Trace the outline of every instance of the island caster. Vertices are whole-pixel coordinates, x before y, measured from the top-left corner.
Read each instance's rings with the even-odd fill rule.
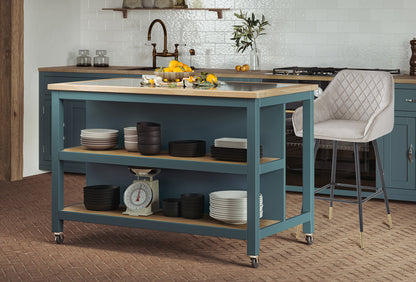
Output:
[[[257,268],[259,265],[259,261],[258,256],[250,256],[251,264],[253,268]]]
[[[60,233],[55,233],[55,242],[58,244],[62,244],[64,240],[64,235],[61,231]]]
[[[313,243],[313,238],[312,234],[307,234],[305,238],[306,240],[307,245],[312,245]]]

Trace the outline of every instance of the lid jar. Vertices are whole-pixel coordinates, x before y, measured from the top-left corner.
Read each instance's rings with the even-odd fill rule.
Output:
[[[106,50],[96,50],[96,55],[98,55],[94,57],[94,66],[97,67],[109,67],[109,57],[105,56],[107,54]]]
[[[91,66],[91,57],[89,55],[89,50],[79,50],[79,56],[77,58],[77,66],[79,66],[84,67]]]

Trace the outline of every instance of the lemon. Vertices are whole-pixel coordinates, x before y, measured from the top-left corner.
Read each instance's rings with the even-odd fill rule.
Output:
[[[170,68],[169,67],[165,67],[164,69],[163,67],[163,72],[170,72]]]
[[[154,83],[155,85],[154,79],[150,79],[149,82],[149,83],[153,85]]]
[[[175,67],[173,70],[173,72],[183,72],[183,69],[180,67]]]
[[[210,74],[206,77],[206,81],[207,81],[213,84],[217,84],[217,78],[214,74]]]
[[[173,61],[170,61],[169,66],[169,68],[173,68],[172,69],[178,66],[179,65],[179,61],[175,60],[171,60]]]

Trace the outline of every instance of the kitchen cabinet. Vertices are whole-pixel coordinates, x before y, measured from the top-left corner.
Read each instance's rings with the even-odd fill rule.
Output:
[[[121,77],[140,77],[140,75],[112,74],[106,73],[83,73],[61,72],[46,72],[40,71],[39,74],[39,169],[44,170],[51,170],[51,92],[47,88],[47,84],[54,83],[78,81],[110,78]],[[67,100],[64,105],[65,109],[64,125],[71,124],[71,127],[65,127],[63,138],[66,146],[75,146],[80,145],[80,140],[79,133],[81,129],[85,128],[85,101]],[[85,173],[85,165],[81,163],[70,162],[66,162],[64,166],[65,172]]]
[[[396,84],[395,91],[395,122],[393,131],[389,134],[381,138],[380,142],[382,150],[381,154],[385,177],[389,198],[408,201],[416,201],[416,172],[415,155],[416,133],[416,84]]]
[[[303,223],[307,243],[311,245],[314,229],[313,158],[313,92],[315,85],[301,85],[289,86],[272,84],[228,82],[215,89],[139,87],[137,79],[115,79],[117,80],[76,83],[51,84],[52,98],[52,227],[57,243],[63,243],[63,220],[69,220],[177,232],[241,239],[247,241],[247,252],[253,267],[257,266],[261,239]],[[207,204],[209,193],[216,190],[232,190],[242,186],[247,192],[247,225],[230,225],[214,221],[207,216],[199,220],[164,217],[159,214],[142,217],[122,215],[121,211],[98,212],[86,210],[82,204],[64,205],[64,173],[63,164],[67,161],[88,162],[86,178],[88,185],[115,183],[125,189],[131,181],[125,174],[130,166],[160,168],[166,173],[158,175],[160,186],[159,199],[174,197],[178,198],[182,192],[204,193]],[[162,150],[166,150],[170,140],[191,138],[206,140],[207,144],[213,144],[216,137],[247,137],[247,162],[218,161],[208,156],[197,158],[172,157],[165,152],[152,157],[119,149],[100,151],[87,150],[83,147],[65,147],[63,123],[65,116],[65,100],[87,101],[87,126],[113,128],[121,130],[134,122],[146,120],[160,123],[162,130]],[[300,214],[290,217],[286,215],[285,154],[285,103],[300,100],[304,102],[303,193],[303,209]],[[263,218],[259,219],[259,192],[263,195]],[[262,145],[264,157],[260,157],[260,145]]]

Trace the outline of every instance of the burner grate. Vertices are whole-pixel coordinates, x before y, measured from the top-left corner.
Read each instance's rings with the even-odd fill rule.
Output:
[[[296,67],[273,68],[273,74],[288,75],[299,75],[322,76],[335,76],[339,71],[347,69],[356,70],[379,71],[384,71],[388,72],[392,74],[400,74],[400,69],[375,69],[353,68],[345,68],[323,67],[300,67],[294,66]]]

